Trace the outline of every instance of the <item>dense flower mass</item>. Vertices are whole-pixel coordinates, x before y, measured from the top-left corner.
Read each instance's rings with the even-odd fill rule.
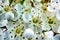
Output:
[[[60,0],[0,0],[0,40],[60,40]]]

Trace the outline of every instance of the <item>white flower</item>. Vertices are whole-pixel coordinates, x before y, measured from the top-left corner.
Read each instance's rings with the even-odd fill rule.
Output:
[[[7,12],[5,16],[6,18],[6,19],[10,20],[14,20],[14,14],[10,11],[11,12]]]
[[[55,36],[53,36],[55,32],[58,33],[60,33],[60,0],[51,0],[51,2],[47,4],[42,5],[41,2],[41,0],[24,0],[24,1],[23,5],[19,4],[21,3],[16,3],[18,2],[14,0],[12,3],[12,6],[9,6],[9,0],[0,0],[0,40],[26,40],[30,39],[34,40],[52,40],[52,39],[56,40],[60,40],[60,34],[59,34]],[[19,1],[23,2],[22,0]],[[31,6],[34,5],[34,7]],[[24,36],[25,38],[26,39],[23,38]],[[47,9],[46,11],[44,10]],[[42,32],[45,31],[47,32]],[[52,31],[51,29],[52,27]],[[4,28],[5,27],[7,28]],[[43,36],[43,39],[42,38]]]
[[[26,38],[33,38],[34,36],[34,31],[31,29],[29,28],[25,30],[24,35]]]
[[[5,33],[7,33],[5,35],[6,39],[11,40],[22,40],[22,35],[21,37],[22,31],[22,30],[20,26],[16,27],[14,25],[14,27],[11,25],[13,27],[9,28],[8,29]],[[9,27],[10,27],[10,25],[6,26]]]

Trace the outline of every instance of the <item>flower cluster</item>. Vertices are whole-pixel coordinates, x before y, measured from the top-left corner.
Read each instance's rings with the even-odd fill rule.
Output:
[[[0,40],[60,40],[60,0],[0,0]]]

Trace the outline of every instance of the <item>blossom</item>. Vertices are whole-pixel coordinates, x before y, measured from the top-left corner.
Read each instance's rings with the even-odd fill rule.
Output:
[[[0,0],[0,40],[59,40],[60,38],[59,39],[60,35],[59,32],[60,34],[60,0]]]

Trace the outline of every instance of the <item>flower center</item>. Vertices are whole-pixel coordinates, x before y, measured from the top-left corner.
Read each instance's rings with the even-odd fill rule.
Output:
[[[22,29],[18,28],[14,31],[18,34],[22,31],[20,30]]]
[[[38,23],[38,19],[37,18],[33,18],[33,23]]]
[[[52,0],[41,0],[42,5],[43,4],[52,2],[50,1]]]
[[[56,22],[55,18],[49,18],[48,21],[49,24],[55,24]]]
[[[7,11],[9,10],[9,6],[5,6],[4,10]]]
[[[49,19],[48,23],[51,24],[53,24],[53,20]]]

